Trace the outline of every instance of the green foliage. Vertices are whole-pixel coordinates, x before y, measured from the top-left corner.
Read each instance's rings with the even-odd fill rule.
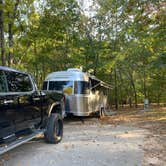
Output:
[[[149,98],[151,102],[166,102],[166,62],[165,29],[166,25],[165,14],[165,2],[161,0],[149,0],[141,1],[131,0],[127,1],[123,0],[97,0],[93,2],[98,4],[97,14],[92,17],[86,16],[78,4],[76,0],[49,0],[37,2],[33,0],[24,0],[19,2],[15,18],[8,16],[13,14],[15,5],[17,1],[5,0],[3,5],[0,6],[0,10],[4,12],[5,49],[6,57],[8,57],[8,52],[14,53],[12,66],[21,69],[25,70],[34,74],[39,85],[41,85],[46,75],[51,72],[59,70],[65,70],[71,67],[83,67],[83,70],[91,73],[103,80],[112,84],[114,88],[111,93],[111,99],[114,104],[135,103],[135,106],[145,98]],[[13,24],[12,30],[14,43],[12,47],[8,47],[8,26],[9,22]]]

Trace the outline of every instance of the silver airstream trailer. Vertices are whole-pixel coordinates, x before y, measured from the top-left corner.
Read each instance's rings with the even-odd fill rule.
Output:
[[[107,108],[108,108],[108,92],[111,87],[109,84],[107,84],[93,76],[88,73],[84,73],[79,69],[71,68],[73,69],[69,69],[66,71],[61,71],[50,73],[46,78],[43,85],[43,90],[52,91],[62,92],[62,90],[65,94],[65,111],[66,115],[71,114],[75,115],[76,116],[88,116],[92,113],[99,112]]]

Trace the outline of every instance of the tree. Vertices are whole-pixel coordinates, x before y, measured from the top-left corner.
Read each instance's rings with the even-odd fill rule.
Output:
[[[1,64],[5,66],[6,65],[5,54],[5,47],[4,32],[4,12],[3,7],[4,5],[3,0],[0,0],[0,42],[1,56]]]

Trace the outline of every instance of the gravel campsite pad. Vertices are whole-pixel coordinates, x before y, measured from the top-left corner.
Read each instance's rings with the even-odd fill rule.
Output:
[[[142,160],[144,154],[142,149],[144,136],[146,131],[142,129],[135,128],[135,127],[120,125],[116,126],[112,125],[101,125],[97,119],[90,119],[92,120],[87,120],[83,123],[80,121],[73,122],[69,122],[65,123],[64,136],[63,141],[56,145],[45,144],[41,138],[27,143],[9,152],[2,156],[1,163],[7,166],[39,166],[70,166],[93,166],[121,166],[125,165],[130,166],[136,166],[141,165]]]
[[[62,142],[56,145],[45,143],[43,138],[38,138],[10,151],[0,157],[0,166],[64,166],[162,166],[166,165],[166,107],[162,108],[152,109],[146,112],[139,109],[135,110],[124,110],[120,111],[115,115],[109,117],[105,117],[101,120],[94,118],[85,118],[81,120],[77,118],[75,119],[65,120],[64,127],[64,136]]]

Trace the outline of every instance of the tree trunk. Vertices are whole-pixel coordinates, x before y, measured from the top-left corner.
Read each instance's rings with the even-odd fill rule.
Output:
[[[117,111],[118,109],[118,94],[117,81],[117,77],[116,68],[114,69],[114,73],[115,87],[115,107]]]
[[[95,58],[95,62],[94,66],[95,64],[94,69],[94,74],[93,72],[94,76],[96,76],[97,70],[98,65],[99,57],[98,53],[96,53]]]
[[[4,67],[6,64],[5,51],[5,47],[4,32],[4,24],[3,9],[2,8],[3,4],[3,0],[0,0],[0,7],[1,5],[0,14],[0,42],[1,56],[1,63]]]
[[[130,108],[132,108],[132,104],[131,95],[129,98],[129,104]]]
[[[135,108],[139,107],[138,106],[137,101],[137,95],[135,85],[133,81],[132,83],[134,94],[135,104]]]
[[[8,37],[9,47],[8,62],[8,66],[12,66],[10,65],[13,64],[13,49],[12,51],[13,47],[13,33],[12,29],[13,25],[12,21],[13,21],[11,16],[9,12],[8,14],[8,19],[9,17],[10,21],[8,25]]]
[[[128,102],[131,109],[132,107],[132,87],[130,83],[129,87],[130,85],[128,92],[129,90],[129,95]]]
[[[93,41],[88,30],[86,32],[86,36],[88,40],[88,44],[90,44],[88,46],[90,50],[90,53],[88,54],[92,54],[92,51],[94,54],[93,49]],[[88,56],[90,55],[86,55],[86,70],[88,70]],[[94,72],[95,72],[95,71],[94,70]]]
[[[117,111],[118,109],[118,94],[117,79],[117,73],[116,72],[117,68],[115,67],[114,71],[115,83],[115,107]],[[114,48],[113,49],[115,53],[117,49],[117,41],[118,43],[117,36],[118,22],[118,20],[117,11],[115,14],[115,31],[114,38],[115,36],[114,45],[113,43]],[[114,29],[113,24],[114,26],[114,22],[112,25],[112,29]],[[116,3],[116,11],[117,9],[117,1]]]
[[[42,67],[41,65],[42,69],[42,76],[40,82],[40,83],[43,82],[46,76],[46,62],[45,64],[46,61],[45,56],[42,55],[42,60],[41,58],[42,62],[41,63]],[[40,86],[41,86],[41,85],[40,84]]]
[[[126,91],[126,87],[125,89],[122,77],[121,69],[119,69],[119,80],[120,84],[119,88],[120,94],[120,101],[122,102],[120,102],[123,109],[125,102],[126,104],[125,100],[127,99],[124,99],[124,97],[122,93],[123,86]]]
[[[35,76],[37,81],[37,85],[39,85],[39,80],[40,82],[39,77],[39,72],[38,63],[36,59],[37,53],[37,49],[36,40],[34,40],[34,49],[35,63],[35,74],[36,72]]]
[[[145,100],[147,98],[147,94],[146,83],[146,78],[145,69],[143,69],[143,82],[144,96]]]
[[[100,59],[99,52],[100,51],[94,51],[95,55],[95,61],[94,74],[96,76],[97,71],[99,63],[99,57]],[[101,45],[102,39],[101,28],[102,24],[101,26],[101,22],[99,22],[99,45],[97,47],[98,50],[101,50]],[[96,49],[95,48],[95,50],[96,50]],[[95,52],[96,52],[96,53],[95,54]]]
[[[129,72],[129,74],[131,85],[133,89],[134,93],[135,107],[136,109],[138,107],[137,100],[137,94],[135,85],[132,73]]]
[[[19,0],[16,0],[16,2],[14,6],[13,13],[14,14],[8,13],[9,22],[8,25],[8,37],[9,47],[8,62],[8,66],[12,66],[10,65],[13,64],[13,57],[14,59],[13,54],[13,42],[14,44],[13,39],[13,27],[14,21],[16,18],[17,9],[19,4]]]

